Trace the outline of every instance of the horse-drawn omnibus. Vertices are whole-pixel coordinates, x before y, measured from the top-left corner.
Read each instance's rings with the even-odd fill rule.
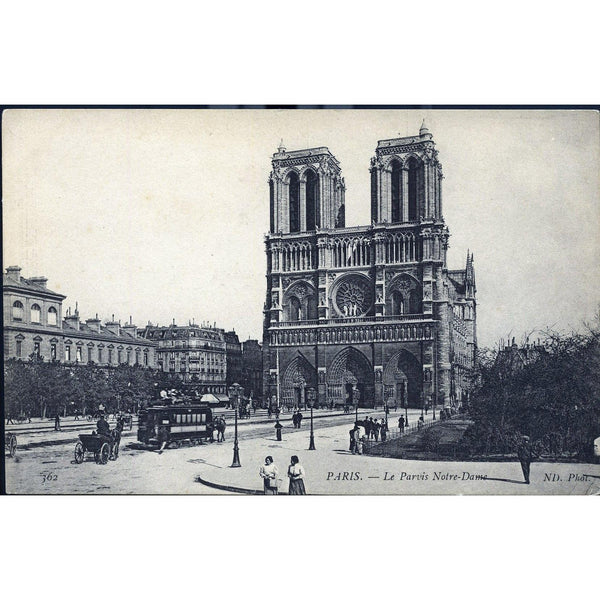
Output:
[[[148,445],[160,444],[166,442],[166,447],[171,446],[178,447],[182,441],[188,441],[192,444],[200,443],[204,440],[212,439],[214,429],[212,411],[207,404],[197,404],[193,405],[179,404],[180,405],[153,406],[139,411],[138,432],[137,437],[138,441]]]

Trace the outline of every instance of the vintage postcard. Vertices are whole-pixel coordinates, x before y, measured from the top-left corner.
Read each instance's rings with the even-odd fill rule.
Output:
[[[4,432],[4,493],[9,494],[392,495],[591,495],[600,493],[600,237],[600,121],[597,109],[448,109],[84,108],[49,108],[7,108],[2,112]]]

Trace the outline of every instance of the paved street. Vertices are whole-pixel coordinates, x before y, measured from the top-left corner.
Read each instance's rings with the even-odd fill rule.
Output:
[[[162,453],[139,449],[135,443],[136,428],[122,439],[119,460],[98,466],[91,458],[78,466],[72,459],[77,431],[29,433],[19,437],[20,448],[15,459],[6,459],[7,493],[121,494],[236,494],[236,490],[249,492],[263,489],[257,472],[266,455],[272,454],[284,480],[290,456],[297,453],[306,471],[306,488],[310,494],[600,494],[600,465],[539,463],[532,464],[532,485],[523,484],[519,462],[449,462],[415,461],[352,455],[348,450],[348,433],[355,415],[329,415],[315,419],[315,451],[308,451],[310,421],[306,418],[300,431],[293,429],[288,418],[284,419],[283,440],[277,443],[272,422],[240,422],[240,444],[241,468],[231,468],[233,427],[229,424],[226,442],[166,450]],[[410,420],[417,420],[419,412],[411,410]],[[372,412],[372,417],[381,418],[382,412]],[[282,490],[287,492],[287,480]]]

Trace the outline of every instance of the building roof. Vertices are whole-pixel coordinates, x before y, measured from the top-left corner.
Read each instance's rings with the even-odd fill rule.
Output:
[[[221,341],[225,341],[225,335],[224,330],[216,328],[203,328],[198,325],[192,324],[193,325],[183,326],[172,325],[166,326],[147,326],[144,330],[142,334],[144,338],[153,340],[164,339],[185,339],[194,338]]]
[[[19,282],[3,273],[3,288],[8,288],[10,287],[20,289],[24,291],[36,293],[42,293],[48,295],[52,295],[60,299],[65,299],[65,296],[49,289],[40,283],[35,282],[20,276],[19,277]]]
[[[90,327],[84,322],[79,322],[79,329],[77,329],[65,320],[63,320],[62,327],[64,335],[70,337],[79,337],[89,339],[101,339],[104,341],[111,341],[131,344],[132,343],[144,345],[154,345],[143,337],[134,337],[128,332],[122,329],[119,335],[101,324],[99,332]]]

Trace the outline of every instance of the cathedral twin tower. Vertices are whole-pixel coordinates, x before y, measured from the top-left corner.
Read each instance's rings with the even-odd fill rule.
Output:
[[[459,404],[467,399],[469,372],[473,366],[476,346],[476,320],[475,281],[472,255],[467,255],[465,270],[447,270],[446,259],[449,233],[442,216],[442,170],[431,134],[423,124],[417,136],[379,141],[371,165],[371,225],[345,228],[345,185],[339,163],[326,147],[288,152],[282,144],[272,158],[270,181],[270,233],[266,235],[267,277],[263,347],[265,395],[273,402],[303,408],[312,388],[318,406],[339,406],[346,405],[416,407]]]

